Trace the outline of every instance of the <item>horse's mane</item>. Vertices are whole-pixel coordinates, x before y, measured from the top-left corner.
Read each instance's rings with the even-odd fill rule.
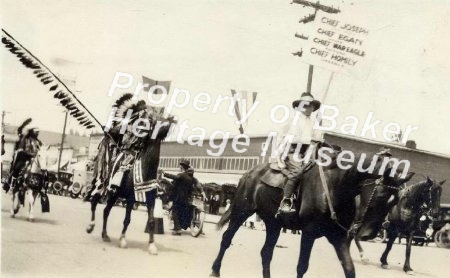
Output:
[[[411,199],[415,200],[418,196],[418,195],[422,193],[423,188],[428,185],[429,181],[430,180],[423,180],[425,181],[418,182],[414,184],[408,185],[402,189],[400,190],[399,194],[400,200],[407,199]]]
[[[369,179],[376,179],[382,176],[378,173],[382,165],[382,160],[378,159],[375,163],[374,169],[371,173],[367,172],[362,172],[358,170],[358,166],[361,160],[362,154],[356,154],[355,158],[353,163],[349,169],[343,170],[341,168],[342,174],[342,183],[351,183],[357,181],[358,183],[364,180]],[[373,162],[373,155],[369,155],[364,158],[363,164],[361,165],[363,169],[368,169]]]

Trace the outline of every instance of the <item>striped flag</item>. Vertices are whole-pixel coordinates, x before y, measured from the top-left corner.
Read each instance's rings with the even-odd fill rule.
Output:
[[[232,96],[237,98],[238,101],[235,102],[235,113],[238,121],[241,121],[242,117],[243,114],[247,114],[255,102],[258,93],[254,92],[250,93],[246,91],[242,91],[238,92],[236,90],[232,89],[231,88]],[[241,123],[239,130],[242,135],[244,131],[244,128]],[[248,124],[248,118],[245,122],[245,128]]]

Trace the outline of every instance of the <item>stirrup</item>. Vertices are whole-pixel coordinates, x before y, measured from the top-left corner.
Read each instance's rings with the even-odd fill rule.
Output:
[[[280,204],[278,211],[280,213],[288,213],[294,211],[293,206],[294,202],[292,197],[290,198],[283,198],[283,199]],[[289,205],[285,204],[286,199],[287,200],[289,200],[290,204],[288,209],[285,208]]]

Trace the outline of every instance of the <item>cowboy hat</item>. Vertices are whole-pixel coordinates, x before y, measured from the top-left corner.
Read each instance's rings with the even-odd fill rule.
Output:
[[[183,159],[182,161],[181,159],[180,165],[185,167],[188,168],[190,167],[190,161],[188,160]]]
[[[311,93],[307,92],[303,92],[300,98],[301,99],[295,100],[292,104],[292,106],[294,109],[298,107],[302,101],[310,102],[308,104],[313,106],[313,111],[315,111],[319,109],[321,104],[321,102],[317,100],[313,97]]]

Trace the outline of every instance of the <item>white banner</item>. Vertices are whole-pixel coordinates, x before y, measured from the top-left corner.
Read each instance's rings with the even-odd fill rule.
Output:
[[[329,14],[324,12],[318,11],[310,33],[307,39],[302,46],[303,51],[302,58],[303,62],[325,68],[331,71],[347,74],[357,78],[363,78],[367,76],[369,69],[370,51],[368,47],[369,28],[353,22],[347,14],[347,18],[342,14]]]

